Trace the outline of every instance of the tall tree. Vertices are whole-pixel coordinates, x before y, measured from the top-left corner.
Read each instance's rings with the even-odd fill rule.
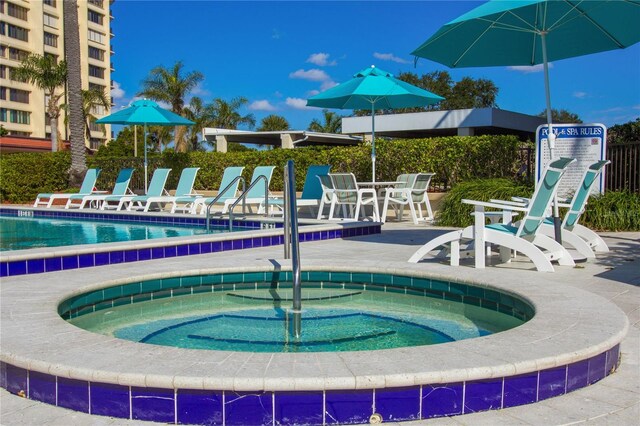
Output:
[[[341,133],[342,116],[339,115],[334,112],[326,110],[321,111],[323,112],[324,123],[317,119],[313,119],[308,128],[309,131],[325,133]]]
[[[226,129],[236,129],[241,126],[246,126],[252,129],[255,125],[255,119],[252,114],[242,115],[238,110],[248,103],[248,99],[241,97],[237,97],[228,102],[220,98],[215,99],[212,104],[213,119],[212,123],[214,127]]]
[[[576,114],[564,109],[557,110],[552,108],[551,112],[552,118],[553,123],[582,123],[582,121],[577,114]],[[539,117],[547,118],[546,109],[538,114]]]
[[[82,90],[82,117],[83,117],[85,137],[90,140],[91,134],[91,124],[95,122],[98,118],[92,114],[95,107],[101,107],[109,111],[111,104],[109,98],[103,90],[99,89],[91,89],[87,90]],[[64,104],[63,107],[67,111],[67,115],[65,118],[65,125],[69,122],[68,104]]]
[[[206,105],[204,104],[201,98],[197,97],[192,97],[188,105],[184,110],[184,116],[195,123],[190,127],[186,136],[187,142],[188,150],[198,151],[205,150],[202,145],[201,134],[204,127],[213,127],[214,113],[212,104]]]
[[[179,60],[169,69],[159,66],[151,70],[149,75],[143,83],[143,90],[137,95],[146,97],[153,100],[166,102],[171,105],[172,111],[177,114],[182,114],[185,106],[185,100],[191,92],[204,78],[203,74],[197,71],[193,71],[185,74],[183,71],[183,63]],[[186,152],[187,148],[186,137],[186,126],[175,126],[175,148],[177,152]]]
[[[29,54],[15,70],[14,76],[17,79],[29,82],[45,92],[46,102],[46,111],[49,118],[51,137],[52,151],[57,151],[58,147],[58,120],[60,116],[61,109],[60,100],[64,95],[64,91],[58,89],[63,88],[66,81],[67,71],[67,64],[64,60],[57,63],[53,56],[47,55]]]
[[[623,124],[618,124],[610,127],[607,131],[607,144],[622,144],[640,141],[640,118],[636,118],[636,119]]]
[[[257,129],[257,131],[283,131],[290,130],[290,126],[287,120],[283,117],[275,114],[271,114],[263,118],[260,125]]]
[[[69,108],[69,135],[71,154],[71,166],[69,172],[71,186],[80,186],[86,171],[85,134],[85,122],[83,112],[81,69],[81,59],[77,0],[65,0],[63,12],[64,30],[64,43],[65,57],[68,65],[67,82],[67,92]]]

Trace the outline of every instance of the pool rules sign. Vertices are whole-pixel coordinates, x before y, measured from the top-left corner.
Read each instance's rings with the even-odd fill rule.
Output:
[[[606,127],[601,124],[554,124],[552,128],[556,137],[554,153],[554,158],[563,157],[574,158],[578,161],[567,170],[560,183],[558,193],[561,198],[571,196],[576,190],[588,166],[597,161],[605,159],[606,151]],[[540,125],[536,131],[536,182],[540,180],[544,168],[550,161],[550,153],[548,139],[548,130],[547,125]],[[600,175],[599,182],[594,185],[592,193],[604,193],[604,174]]]

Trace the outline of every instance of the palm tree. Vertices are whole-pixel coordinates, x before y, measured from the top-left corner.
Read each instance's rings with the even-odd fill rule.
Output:
[[[185,106],[185,99],[189,94],[204,78],[203,74],[197,71],[193,71],[184,75],[183,72],[183,63],[179,61],[170,69],[159,66],[151,70],[149,76],[143,83],[143,90],[137,95],[146,97],[153,100],[166,102],[171,105],[172,111],[177,114],[182,114]],[[175,126],[175,147],[177,152],[185,152],[187,147],[185,138],[186,130],[186,126]]]
[[[63,91],[58,92],[58,88],[63,87],[65,83],[67,74],[67,65],[65,61],[56,62],[56,60],[53,56],[47,55],[30,54],[22,62],[19,67],[15,69],[15,78],[28,82],[34,85],[39,89],[44,90],[47,102],[46,111],[50,121],[52,152],[57,151],[58,145],[58,121],[61,111],[60,100],[64,95]]]
[[[98,89],[81,90],[82,98],[82,113],[85,131],[85,137],[90,140],[91,134],[91,124],[95,122],[98,118],[93,115],[94,108],[98,107],[102,107],[106,110],[109,110],[111,105],[109,98],[103,90]],[[67,111],[67,115],[65,118],[65,124],[68,124],[69,119],[69,115]],[[68,111],[68,104],[64,104],[63,108]]]
[[[70,185],[75,186],[80,186],[86,171],[85,136],[85,122],[82,108],[83,104],[82,93],[81,66],[81,59],[77,0],[65,0],[63,14],[64,26],[64,43],[65,57],[68,64],[67,83],[67,89],[69,108],[69,135],[71,154],[71,167],[69,171]]]
[[[237,129],[240,125],[245,125],[251,129],[255,126],[255,117],[251,114],[243,116],[238,112],[240,108],[248,103],[248,99],[241,97],[237,97],[228,102],[219,98],[215,99],[212,105],[214,118],[212,123],[214,127],[226,129]]]
[[[272,114],[265,117],[261,120],[261,125],[257,129],[257,131],[281,131],[290,130],[290,126],[288,122],[284,117],[277,115]]]
[[[313,119],[309,126],[308,130],[311,131],[325,133],[341,133],[341,121],[342,117],[334,112],[329,111],[325,109],[321,112],[323,112],[324,119],[324,123],[322,123],[317,119]]]
[[[192,97],[189,104],[184,110],[183,115],[195,123],[189,129],[187,136],[188,149],[197,151],[205,149],[201,145],[200,137],[202,130],[206,127],[212,127],[214,118],[213,106],[211,104],[205,105],[200,97]]]

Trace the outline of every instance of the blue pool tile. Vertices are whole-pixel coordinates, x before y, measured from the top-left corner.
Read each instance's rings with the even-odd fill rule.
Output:
[[[12,393],[17,394],[23,391],[26,397],[27,387],[27,370],[8,364],[4,364],[6,365],[4,373],[6,377],[6,390]]]
[[[200,243],[200,247],[199,249],[201,254],[205,254],[213,252],[212,251],[212,243],[210,242],[203,242],[205,243]]]
[[[97,266],[109,265],[109,253],[102,252],[100,253],[95,253],[94,258],[94,265]]]
[[[271,246],[271,237],[261,237],[261,246],[264,247]]]
[[[606,374],[610,374],[617,366],[619,355],[619,345],[617,345],[608,351],[607,350],[606,372]]]
[[[168,423],[173,423],[175,418],[175,412],[174,389],[149,388],[131,387],[131,405],[132,419],[137,420],[143,420]]]
[[[331,239],[335,239],[336,237],[336,230],[329,230],[328,233],[328,238]]]
[[[70,256],[68,256],[62,257],[62,266],[63,270],[76,269],[78,268],[78,256],[74,255]]]
[[[232,240],[232,250],[238,250],[243,248],[243,240]]]
[[[230,240],[224,240],[226,241],[222,241],[222,251],[227,251],[232,250],[232,248],[233,242]]]
[[[102,383],[90,383],[91,399],[91,414],[121,418],[129,418],[130,414],[130,402],[129,387],[118,385]]]
[[[81,268],[91,267],[95,266],[95,261],[93,252],[88,254],[82,254],[78,256],[78,261],[80,269]]]
[[[264,282],[265,280],[265,273],[263,272],[248,272],[243,274],[243,278],[242,281],[245,282],[251,283],[258,282]]]
[[[45,270],[45,264],[44,259],[33,259],[27,261],[27,270],[29,274],[39,273],[43,273]]]
[[[89,412],[89,384],[87,381],[58,377],[57,394],[58,392],[58,406],[81,412]]]
[[[502,378],[491,379],[465,382],[465,394],[464,413],[475,412],[501,408],[502,400]]]
[[[463,392],[464,388],[462,383],[448,383],[450,384],[424,385],[422,388],[422,418],[428,418],[450,416],[462,414],[463,400]]]
[[[3,362],[0,362],[0,388],[6,389],[7,387],[7,364]]]
[[[273,425],[273,413],[272,392],[240,392],[226,391],[224,400],[225,410],[225,424],[229,426],[233,425],[244,426]]]
[[[175,246],[168,246],[164,248],[164,257],[167,258],[172,257],[176,257],[177,253],[177,247]]]
[[[176,249],[177,256],[185,256],[189,254],[189,245],[187,244],[183,244],[185,245],[178,245]]]
[[[164,247],[152,247],[151,249],[151,253],[152,259],[159,259],[164,258]]]
[[[247,238],[242,240],[243,242],[243,249],[252,248],[253,248],[253,238]]]
[[[261,237],[257,237],[252,239],[253,241],[253,248],[262,247],[262,239]]]
[[[203,277],[199,275],[194,275],[196,276],[188,276],[179,278],[179,286],[182,287],[189,287],[202,284],[203,280]],[[164,283],[163,286],[164,288]]]
[[[177,393],[177,424],[217,425],[223,425],[223,402],[222,391],[179,389]]]
[[[171,277],[173,278],[168,278],[160,279],[160,288],[163,289],[167,289],[178,288],[182,285],[182,281],[183,279],[179,277]],[[200,285],[199,280],[194,280],[192,279],[191,282],[196,285]],[[197,277],[185,277],[187,278],[199,278]],[[144,285],[143,288],[144,290]],[[156,290],[158,289],[153,289]]]
[[[1,262],[0,265],[0,277],[7,277],[8,275],[8,263],[6,262]]]
[[[105,300],[113,299],[121,297],[124,294],[122,293],[123,289],[122,286],[112,286],[114,287],[110,287],[103,289],[103,294],[102,299]]]
[[[375,393],[375,404],[376,412],[382,415],[384,421],[394,421],[415,420],[420,418],[420,387],[412,387],[410,388],[401,388],[377,389]]]
[[[146,260],[150,260],[152,258],[151,249],[149,248],[146,248],[138,250],[138,260],[142,261]]]
[[[569,365],[567,372],[567,386],[566,391],[567,393],[580,388],[587,386],[588,382],[588,360],[584,360]]]
[[[401,276],[394,276],[396,275],[392,276],[392,280],[394,285],[403,286],[411,286],[412,282],[412,281],[411,277]]]
[[[188,251],[189,255],[201,254],[201,248],[199,243],[188,244]]]
[[[309,271],[309,276],[308,280],[312,282],[319,282],[328,281],[329,279],[329,272],[319,271],[311,271],[310,273]]]
[[[323,416],[323,394],[321,390],[316,392],[279,392],[275,394],[275,421],[277,425],[292,425],[315,424],[322,424]]]
[[[156,280],[151,280],[143,281],[142,284],[141,291],[144,293],[160,290],[162,289],[162,284],[163,280],[161,279],[154,279]]]
[[[222,251],[223,249],[223,245],[221,241],[215,241],[217,242],[212,242],[212,251],[213,253]]]
[[[127,262],[134,262],[138,261],[138,251],[136,250],[128,250],[124,252],[124,261]]]
[[[116,264],[123,263],[124,259],[124,251],[112,251],[114,252],[110,252],[110,264]]]
[[[369,423],[369,419],[373,412],[373,390],[351,391],[345,390],[343,391],[326,391],[325,396],[326,405],[325,408],[326,424],[348,424]]]
[[[25,261],[16,261],[12,262],[9,262],[8,275],[11,276],[22,275],[27,273],[27,262]]]
[[[45,261],[45,268],[47,272],[49,272],[58,271],[62,269],[62,262],[60,257],[55,257],[51,258],[46,258]]]
[[[588,382],[590,385],[600,380],[606,376],[606,352],[604,352],[590,359],[589,359]]]
[[[503,402],[503,408],[527,404],[536,402],[537,396],[538,373],[536,372],[529,374],[509,377],[505,377],[504,381]]]
[[[564,394],[566,390],[567,367],[565,366],[543,370],[539,371],[538,399],[539,401]]]

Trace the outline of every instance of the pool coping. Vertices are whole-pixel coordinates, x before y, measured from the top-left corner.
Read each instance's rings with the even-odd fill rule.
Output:
[[[303,270],[364,272],[411,275],[484,286],[524,297],[537,310],[534,318],[522,326],[489,336],[439,345],[374,351],[329,353],[253,353],[183,349],[139,344],[95,334],[76,328],[58,316],[58,304],[74,294],[133,280],[155,279],[160,277],[218,273],[287,270],[282,259],[253,259],[251,267],[195,268],[189,264],[177,272],[174,265],[158,265],[157,272],[133,274],[132,264],[102,276],[90,276],[91,284],[85,283],[88,276],[81,271],[56,272],[46,276],[50,289],[46,290],[24,277],[5,279],[1,291],[2,346],[0,350],[0,361],[24,369],[72,379],[132,386],[177,389],[181,388],[244,391],[280,391],[351,390],[414,386],[425,384],[450,383],[520,375],[587,360],[615,348],[623,339],[629,326],[626,315],[613,304],[594,294],[556,282],[545,273],[545,283],[538,283],[536,274],[509,285],[488,282],[486,271],[454,273],[434,265],[430,268],[396,262],[361,261],[356,267],[348,262],[303,261]],[[100,357],[93,357],[92,350],[99,351]]]

